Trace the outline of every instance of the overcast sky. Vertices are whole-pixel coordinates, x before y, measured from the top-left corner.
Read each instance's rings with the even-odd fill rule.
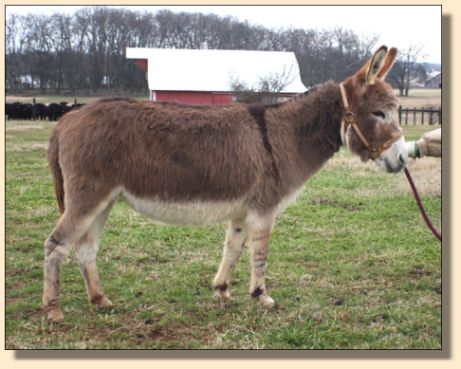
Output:
[[[441,6],[123,6],[132,10],[156,12],[160,9],[169,9],[173,11],[212,13],[223,16],[231,15],[241,20],[247,20],[251,23],[262,25],[269,28],[289,27],[304,28],[329,29],[337,26],[352,30],[359,35],[377,35],[379,39],[378,43],[403,49],[407,48],[412,45],[422,47],[421,61],[437,63],[441,63]],[[35,13],[50,14],[57,12],[72,14],[83,6],[6,6],[6,14],[14,13],[21,14]]]

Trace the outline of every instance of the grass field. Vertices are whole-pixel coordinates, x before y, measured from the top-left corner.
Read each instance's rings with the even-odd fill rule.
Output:
[[[131,210],[121,201],[114,207],[103,237],[98,260],[103,287],[115,306],[109,311],[99,311],[87,302],[83,281],[73,251],[62,267],[62,305],[66,318],[61,325],[48,324],[40,309],[42,285],[43,242],[51,231],[58,216],[50,172],[47,167],[46,146],[53,123],[13,121],[6,123],[6,349],[99,349],[160,348],[373,349],[441,349],[441,247],[423,223],[402,172],[392,175],[381,172],[371,163],[363,164],[343,149],[308,183],[297,202],[280,215],[273,233],[267,278],[268,290],[277,303],[273,310],[262,310],[248,297],[249,261],[247,250],[234,271],[231,287],[232,300],[224,305],[212,298],[211,283],[220,260],[225,229],[225,224],[201,228],[164,226],[155,224]],[[430,216],[439,230],[441,225],[440,159],[427,158],[408,163]],[[434,127],[405,127],[406,139],[417,139],[426,130]]]
[[[441,100],[441,89],[410,89],[409,96],[398,96],[399,102],[403,107],[414,108],[414,107],[419,108],[430,108],[428,107],[437,108],[442,105]],[[399,91],[396,91],[397,96]]]

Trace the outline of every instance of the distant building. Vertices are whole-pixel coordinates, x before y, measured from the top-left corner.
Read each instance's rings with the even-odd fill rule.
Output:
[[[251,88],[259,85],[262,80],[268,79],[285,78],[285,83],[279,93],[280,97],[289,97],[307,90],[301,81],[298,63],[293,52],[252,51],[240,50],[181,49],[127,48],[126,57],[134,60],[146,73],[151,100],[164,101],[172,101],[193,104],[228,104],[235,100],[235,94],[234,87],[240,84]]]
[[[425,86],[425,80],[423,77],[417,76],[418,77],[411,78],[409,84],[410,84],[410,88],[424,88]]]
[[[38,82],[35,80],[33,78],[30,74],[24,74],[20,76],[19,75],[19,80],[21,88],[26,89],[33,89],[38,87]]]
[[[442,72],[440,71],[434,71],[429,74],[427,79],[425,82],[425,87],[428,88],[441,88],[442,86]]]

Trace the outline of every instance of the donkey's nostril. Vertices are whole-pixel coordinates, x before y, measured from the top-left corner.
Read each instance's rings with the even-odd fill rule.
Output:
[[[407,160],[406,159],[406,155],[405,157],[402,153],[401,155],[400,153],[399,160],[403,165],[405,165]]]

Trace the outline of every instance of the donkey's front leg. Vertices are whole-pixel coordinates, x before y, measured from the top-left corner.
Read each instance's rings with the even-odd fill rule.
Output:
[[[250,292],[251,297],[256,298],[263,307],[273,307],[274,301],[267,293],[265,282],[265,273],[267,265],[267,260],[269,249],[269,242],[271,233],[275,218],[275,214],[270,213],[268,214],[256,214],[249,217],[248,222],[249,231],[248,240],[250,248],[251,258],[251,269]]]
[[[223,258],[218,272],[214,280],[213,285],[215,292],[215,296],[222,299],[229,299],[230,295],[228,288],[229,286],[231,273],[242,252],[243,247],[247,238],[248,233],[246,224],[241,221],[231,221],[227,233],[224,248]]]

